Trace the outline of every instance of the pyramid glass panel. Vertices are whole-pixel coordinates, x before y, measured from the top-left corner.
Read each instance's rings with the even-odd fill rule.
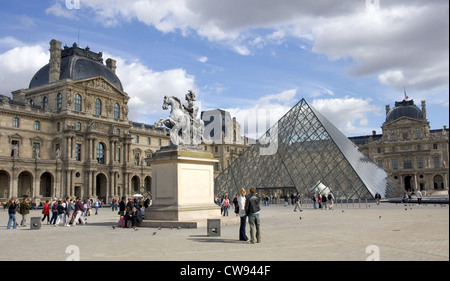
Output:
[[[347,199],[373,199],[377,192],[384,198],[399,196],[401,191],[395,182],[389,178],[388,174],[365,155],[344,135],[329,121],[306,101],[303,99],[295,106],[258,140],[256,144],[250,147],[223,172],[215,180],[215,193],[220,194],[237,194],[242,187],[248,189],[253,186],[261,190],[295,190],[304,196],[311,196],[318,192],[331,190],[336,198]]]

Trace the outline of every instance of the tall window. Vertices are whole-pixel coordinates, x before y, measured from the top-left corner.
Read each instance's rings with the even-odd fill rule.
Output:
[[[74,110],[77,111],[81,111],[82,105],[82,99],[81,95],[77,94],[76,93],[74,100]]]
[[[410,157],[404,157],[403,159],[404,169],[410,169],[414,168],[412,166],[412,161]]]
[[[75,147],[75,157],[76,161],[81,161],[81,151],[82,147],[80,143],[79,145],[78,142]]]
[[[115,103],[114,106],[114,119],[119,119],[120,117],[120,107],[118,103]]]
[[[377,163],[378,167],[382,169],[383,167],[383,160],[378,160]]]
[[[32,157],[33,159],[37,157],[35,156],[41,156],[39,155],[40,153],[40,143],[33,143],[32,146]]]
[[[38,121],[36,120],[34,124],[34,129],[39,131],[40,129],[40,121]]]
[[[139,143],[139,136],[136,136],[135,138],[135,142],[138,143]]]
[[[439,157],[434,157],[433,160],[434,164],[434,168],[440,168],[440,164]]]
[[[151,145],[151,138],[149,137],[147,137],[147,144],[150,145]]]
[[[100,99],[96,99],[95,104],[95,114],[97,115],[101,115],[102,113],[102,104]]]
[[[48,106],[48,100],[47,96],[44,96],[43,99],[43,109],[47,108]]]
[[[15,153],[17,153],[18,155],[19,141],[16,140],[12,140],[11,143],[11,156],[15,156]]]
[[[135,165],[139,165],[140,161],[140,153],[135,153]]]
[[[424,158],[420,157],[418,158],[417,159],[417,167],[419,168],[423,168],[424,167],[423,164],[423,159]]]
[[[57,95],[57,111],[60,111],[62,108],[62,95],[63,94],[59,93]]]
[[[99,142],[97,146],[97,162],[100,164],[104,164],[106,163],[105,154],[105,145],[103,143]]]
[[[416,139],[420,139],[421,137],[421,129],[420,128],[416,128],[415,132],[416,136]]]
[[[121,152],[121,148],[117,148],[116,154],[116,158],[117,162],[119,162],[120,164],[121,158],[120,159]]]
[[[392,164],[393,170],[397,170],[398,168],[398,160],[396,159],[392,159]]]
[[[19,128],[19,118],[18,117],[14,117],[13,120],[13,127],[15,128]]]

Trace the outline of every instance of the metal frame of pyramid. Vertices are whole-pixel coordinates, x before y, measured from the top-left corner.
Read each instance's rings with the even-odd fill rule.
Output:
[[[377,191],[383,198],[398,197],[400,190],[397,183],[382,169],[381,169],[328,120],[304,99],[303,99],[288,112],[253,145],[249,148],[224,171],[215,180],[215,194],[238,194],[242,187],[248,189],[253,186],[260,189],[295,189],[304,196],[310,196],[319,191],[319,192],[331,190],[336,198],[357,199],[373,199]],[[273,152],[267,153],[271,147]]]

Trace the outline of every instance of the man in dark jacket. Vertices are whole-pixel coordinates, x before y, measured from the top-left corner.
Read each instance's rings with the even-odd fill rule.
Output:
[[[260,230],[260,220],[259,213],[260,209],[259,202],[260,201],[258,195],[257,197],[256,188],[251,186],[250,191],[250,195],[247,197],[245,206],[245,210],[248,217],[250,229],[250,241],[249,243],[255,244],[256,241],[256,243],[260,243],[261,239]]]
[[[83,203],[82,203],[80,198],[77,197],[76,199],[75,208],[75,218],[73,221],[72,226],[75,226],[78,222],[81,217],[81,224],[85,225],[85,222],[82,216],[85,210]]]
[[[26,195],[23,196],[23,201],[20,203],[19,208],[19,212],[22,216],[22,220],[20,225],[23,227],[24,227],[28,226],[26,224],[28,213],[29,215],[30,206],[27,201],[28,196]]]

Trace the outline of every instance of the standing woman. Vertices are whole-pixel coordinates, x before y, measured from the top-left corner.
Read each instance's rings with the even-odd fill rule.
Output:
[[[230,206],[230,202],[228,196],[229,195],[225,195],[225,197],[222,203],[223,209],[223,216],[228,216],[228,210]]]
[[[49,200],[46,200],[45,205],[44,203],[42,214],[44,215],[42,219],[43,222],[46,217],[47,219],[47,224],[49,224],[49,218],[50,208],[48,202],[49,204]]]
[[[240,192],[240,196],[238,198],[238,204],[240,220],[239,240],[242,241],[248,241],[248,237],[246,235],[246,220],[247,218],[245,210],[246,196],[246,192],[245,188],[242,188]]]
[[[8,209],[9,219],[7,225],[7,229],[10,229],[11,223],[12,220],[13,222],[13,229],[16,229],[17,225],[15,214],[16,214],[17,202],[16,204],[15,198],[11,198],[7,204]]]

